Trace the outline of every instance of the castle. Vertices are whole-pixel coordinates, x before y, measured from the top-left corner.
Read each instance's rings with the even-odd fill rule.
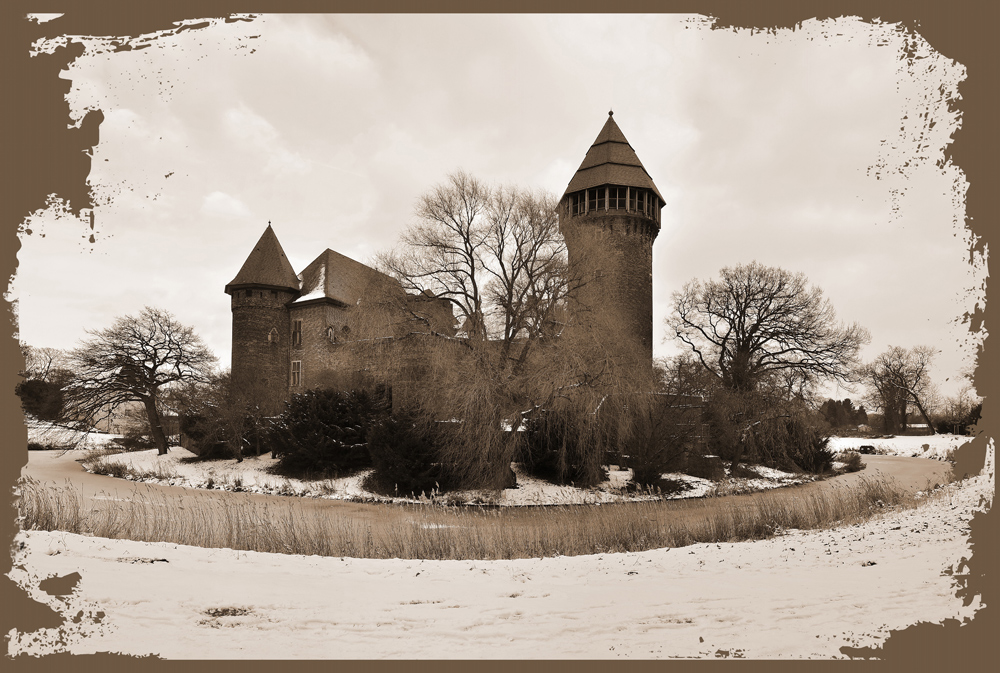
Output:
[[[395,306],[378,314],[378,324],[372,333],[370,311],[362,339],[367,343],[377,341],[400,352],[413,366],[404,366],[393,384],[394,407],[403,392],[418,387],[422,344],[426,339],[456,336],[455,319],[448,301],[426,294],[408,295],[396,280],[328,248],[296,275],[270,224],[235,277],[224,289],[230,296],[233,320],[232,377],[235,384],[266,390],[262,404],[273,412],[291,395],[318,386],[343,386],[358,366],[355,343],[361,341],[359,304]],[[600,307],[606,337],[634,365],[650,367],[652,358],[652,246],[660,228],[661,195],[611,114],[558,202],[560,229],[566,242],[570,266],[590,279],[579,288],[570,316]]]

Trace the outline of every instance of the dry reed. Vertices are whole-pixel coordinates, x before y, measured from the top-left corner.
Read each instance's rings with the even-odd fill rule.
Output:
[[[474,559],[508,559],[636,551],[693,544],[765,539],[790,529],[816,529],[862,522],[890,508],[916,506],[917,499],[891,482],[862,479],[858,485],[795,495],[789,493],[665,502],[657,501],[595,505],[490,509],[469,507],[405,506],[381,504],[365,505],[364,518],[337,507],[303,507],[294,500],[277,505],[241,494],[173,499],[137,488],[129,498],[85,501],[81,493],[70,487],[50,488],[28,478],[20,482],[18,505],[23,529],[60,530],[105,538],[168,542],[205,547],[294,554],[372,558]]]

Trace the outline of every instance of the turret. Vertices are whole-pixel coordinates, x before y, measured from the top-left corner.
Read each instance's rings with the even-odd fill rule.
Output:
[[[298,297],[300,283],[272,228],[269,224],[237,275],[224,289],[230,295],[233,318],[232,361],[231,373],[234,391],[257,400],[266,413],[276,413],[288,393],[291,374],[289,353],[292,336],[290,325],[288,304]]]
[[[579,335],[581,327],[589,329],[594,342],[606,344],[611,356],[650,367],[652,360],[652,246],[660,228],[660,214],[663,198],[609,111],[609,117],[568,186],[559,204],[560,228],[566,241],[571,269],[584,282],[576,297],[573,320]]]

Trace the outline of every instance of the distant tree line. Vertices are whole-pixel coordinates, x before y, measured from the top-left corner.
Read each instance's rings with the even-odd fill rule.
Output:
[[[829,399],[820,406],[820,412],[831,428],[848,428],[868,424],[868,415],[863,405],[857,408],[854,407],[852,400],[846,399],[840,401]]]

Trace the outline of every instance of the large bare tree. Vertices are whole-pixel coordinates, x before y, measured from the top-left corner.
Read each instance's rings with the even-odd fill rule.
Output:
[[[85,340],[69,355],[74,377],[66,391],[66,404],[70,416],[77,422],[89,428],[99,418],[130,402],[142,402],[149,424],[151,436],[160,455],[167,453],[167,442],[161,423],[158,405],[165,387],[176,383],[208,380],[216,359],[190,327],[182,325],[169,312],[147,306],[136,316],[118,317],[110,328],[88,332],[91,338]]]
[[[503,354],[524,363],[532,344],[559,331],[558,311],[574,284],[567,272],[565,243],[559,231],[555,200],[551,195],[510,186],[492,187],[459,170],[419,199],[416,209],[417,222],[403,234],[400,248],[379,257],[379,265],[411,292],[422,292],[451,301],[459,316],[464,334],[472,343],[499,342]],[[513,352],[515,343],[522,347]]]
[[[673,295],[674,313],[666,321],[676,338],[688,345],[704,367],[715,375],[724,386],[732,390],[753,391],[761,381],[776,375],[794,373],[797,387],[802,387],[817,379],[851,380],[860,347],[870,340],[867,330],[856,324],[846,326],[837,322],[834,309],[818,287],[808,287],[805,275],[752,263],[722,269],[719,279],[705,282],[694,280]]]
[[[933,434],[934,427],[927,410],[928,399],[933,393],[929,372],[934,353],[933,349],[927,346],[919,346],[909,349],[897,346],[892,346],[860,369],[860,377],[869,387],[869,400],[883,413],[883,424],[886,432],[896,432],[906,429],[907,409],[916,407]]]

